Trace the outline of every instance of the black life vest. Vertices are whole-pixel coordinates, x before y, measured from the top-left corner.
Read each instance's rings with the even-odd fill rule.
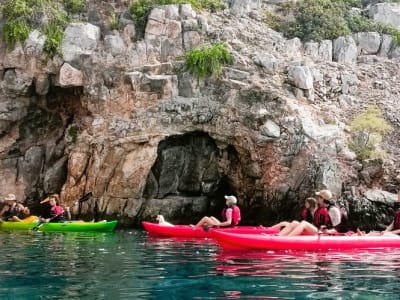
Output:
[[[4,216],[6,220],[12,219],[14,216],[20,218],[22,215],[22,211],[19,205],[17,204],[9,206],[9,209],[5,212]]]

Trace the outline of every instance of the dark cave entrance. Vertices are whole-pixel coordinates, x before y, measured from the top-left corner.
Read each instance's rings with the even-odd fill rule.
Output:
[[[220,149],[214,140],[206,133],[197,131],[180,135],[170,136],[159,143],[157,158],[148,176],[143,196],[146,200],[146,206],[156,207],[156,203],[169,208],[163,212],[176,221],[191,222],[205,214],[218,217],[225,203],[224,195],[235,195],[235,189],[231,177],[237,170],[238,163],[237,154],[234,147],[230,146]],[[191,198],[194,204],[188,204]],[[152,210],[145,207],[144,210]]]

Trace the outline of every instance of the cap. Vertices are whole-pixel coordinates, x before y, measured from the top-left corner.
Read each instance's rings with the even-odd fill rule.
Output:
[[[325,200],[331,200],[332,196],[333,197],[332,193],[328,190],[322,190],[320,191],[315,193],[315,195],[320,196]]]
[[[237,202],[237,198],[235,196],[231,195],[229,196],[225,195],[225,199],[228,200],[229,200],[234,204],[238,203]]]
[[[6,201],[16,201],[16,196],[13,194],[8,194],[5,198]]]

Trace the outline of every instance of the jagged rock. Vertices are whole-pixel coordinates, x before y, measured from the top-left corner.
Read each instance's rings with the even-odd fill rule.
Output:
[[[104,38],[105,50],[113,55],[114,57],[120,55],[125,54],[126,50],[126,46],[123,40],[117,31],[114,35],[106,35]]]
[[[279,138],[280,136],[280,127],[276,123],[271,120],[267,120],[260,128],[260,131],[262,135],[273,138]]]
[[[21,43],[17,43],[12,51],[7,51],[3,59],[3,68],[7,68],[5,69],[12,68],[25,69],[27,63],[24,51],[22,47]]]
[[[400,5],[397,3],[376,3],[378,4],[371,5],[369,8],[368,13],[370,18],[377,22],[387,24],[400,29]]]
[[[377,54],[380,48],[381,44],[381,36],[379,33],[375,32],[359,32],[361,33],[357,33],[353,34],[353,38],[358,48],[358,54]]]
[[[279,66],[279,62],[273,55],[268,53],[264,53],[256,57],[254,61],[256,64],[264,68],[267,72],[271,73],[275,73],[277,70]]]
[[[45,193],[49,194],[51,193],[55,193],[61,190],[62,187],[65,182],[67,175],[66,177],[67,171],[66,173],[67,167],[67,157],[64,157],[60,159],[45,172],[44,181],[44,189]]]
[[[25,72],[25,70],[21,69],[8,69],[4,74],[4,80],[3,89],[8,93],[14,94],[17,95],[27,95],[29,91],[30,87],[31,89],[33,79],[31,74]]]
[[[251,10],[256,10],[260,8],[260,0],[230,0],[230,8],[232,12],[233,13],[238,15],[245,14],[249,13]]]
[[[33,30],[29,35],[26,41],[25,42],[25,50],[28,56],[29,55],[34,55],[39,56],[43,53],[43,49],[46,39],[46,37],[37,30]]]
[[[307,66],[289,66],[288,71],[288,79],[292,82],[293,82],[295,86],[299,88],[308,90],[313,88],[313,77],[309,67]]]
[[[356,63],[357,55],[357,47],[352,37],[348,36],[346,37],[340,37],[334,40],[333,45],[333,59],[339,63],[348,64],[352,64]]]
[[[100,39],[100,28],[96,26],[89,23],[84,24],[82,23],[73,23],[69,24],[64,33],[64,38],[61,46],[62,50],[63,59],[67,62],[71,62],[77,60],[79,60],[81,55],[90,55],[94,52],[97,47],[98,43]]]
[[[391,35],[383,34],[382,37],[381,46],[378,55],[381,56],[387,57],[389,53],[392,46],[392,41],[393,39]]]
[[[83,86],[83,73],[79,70],[76,69],[67,63],[64,63],[60,70],[60,71],[57,78],[57,84],[62,87],[76,87]]]
[[[25,186],[30,188],[36,186],[39,181],[39,175],[43,167],[44,159],[44,152],[42,147],[37,146],[33,146],[26,151],[24,157],[21,157],[18,163],[18,181],[24,184]],[[61,174],[56,174],[56,180],[58,180]],[[64,181],[62,181],[59,187],[60,189]],[[64,175],[66,170],[64,169]],[[65,178],[65,174],[64,176],[61,178]]]
[[[362,162],[363,166],[363,171],[367,173],[370,179],[371,178],[377,178],[382,176],[384,171],[383,168],[383,161],[380,159],[372,159],[368,160],[365,160]]]

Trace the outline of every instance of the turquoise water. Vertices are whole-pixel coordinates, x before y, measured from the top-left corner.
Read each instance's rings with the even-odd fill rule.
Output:
[[[150,238],[142,230],[132,230],[106,234],[98,233],[72,234],[29,232],[0,233],[0,299],[399,299],[400,289],[400,250],[385,250],[349,252],[257,252],[229,252],[223,251],[209,239],[200,241]]]

